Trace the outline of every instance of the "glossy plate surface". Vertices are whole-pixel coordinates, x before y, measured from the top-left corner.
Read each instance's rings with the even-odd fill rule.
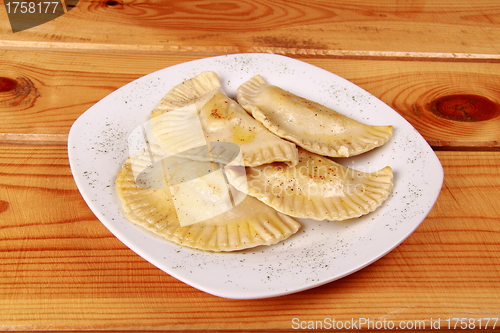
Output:
[[[343,78],[315,66],[287,57],[269,54],[234,54],[203,59],[172,66],[145,76],[126,85],[104,98],[79,117],[71,128],[68,145],[71,170],[81,194],[98,219],[122,242],[145,259],[172,276],[194,287],[216,296],[239,299],[253,299],[279,296],[312,288],[339,279],[372,263],[396,247],[416,229],[428,214],[438,197],[443,181],[443,169],[436,155],[416,130],[396,112],[377,98]],[[375,171],[389,164],[394,170],[394,190],[388,200],[375,212],[360,218],[343,222],[301,220],[303,228],[288,240],[270,247],[261,247],[234,253],[208,253],[181,247],[159,238],[133,225],[124,218],[114,183],[117,174],[128,155],[128,138],[130,133],[148,119],[150,113],[162,97],[174,86],[206,70],[218,72],[223,88],[229,96],[235,98],[237,86],[259,73],[269,82],[301,96],[328,106],[357,120],[374,125],[395,125],[394,135],[385,146],[360,156],[335,160],[346,166],[365,172]]]

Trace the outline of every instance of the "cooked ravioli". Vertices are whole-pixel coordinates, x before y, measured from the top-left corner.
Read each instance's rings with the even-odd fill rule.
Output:
[[[186,80],[171,89],[162,99],[152,112],[151,117],[153,118],[170,111],[180,109],[190,105],[195,105],[198,109],[202,106],[217,92],[223,92],[218,75],[212,71],[205,71],[194,77]]]
[[[289,140],[301,147],[317,154],[334,157],[347,157],[361,154],[386,143],[392,135],[393,126],[373,126],[364,124],[317,103],[295,95],[276,86],[268,84],[261,76],[257,75],[239,87],[236,100],[256,119],[272,132],[278,136]]]
[[[149,147],[126,160],[116,178],[116,188],[126,216],[129,221],[150,231],[167,240],[180,245],[196,249],[215,252],[240,250],[261,245],[271,245],[288,238],[299,230],[300,224],[292,218],[277,211],[254,198],[237,191],[215,177],[220,169],[214,168],[210,162],[201,162],[178,158],[165,162],[159,148]],[[160,170],[152,170],[149,176],[146,171],[155,167],[159,166]],[[191,222],[185,226],[181,225],[186,219]],[[161,175],[167,175],[163,180]]]
[[[228,142],[240,146],[241,159],[233,160],[233,164],[239,163],[245,166],[255,166],[277,161],[293,165],[297,162],[297,148],[293,143],[278,137],[249,115],[240,105],[230,98],[222,91],[217,74],[211,71],[207,71],[173,88],[162,100],[152,113],[151,126],[154,137],[164,149],[174,154],[179,154],[185,151],[195,152],[198,157],[203,156],[200,149],[197,153],[195,148],[204,146],[213,142]],[[225,154],[219,152],[216,156],[224,156]],[[215,155],[209,149],[209,154]]]
[[[389,196],[393,187],[393,178],[392,169],[388,166],[378,171],[367,173],[355,170],[341,165],[327,158],[299,148],[299,161],[296,166],[290,167],[280,163],[275,163],[259,167],[247,168],[246,173],[233,177],[235,187],[242,189],[242,185],[248,185],[248,194],[257,198],[263,202],[281,212],[291,216],[319,220],[327,219],[339,221],[357,217],[370,213],[380,206]]]

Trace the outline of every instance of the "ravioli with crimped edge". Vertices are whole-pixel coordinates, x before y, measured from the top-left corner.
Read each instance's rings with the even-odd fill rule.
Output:
[[[245,175],[233,176],[235,188],[243,189],[243,184],[248,194],[257,198],[271,207],[283,213],[294,217],[321,220],[326,219],[340,221],[362,216],[375,210],[389,197],[393,187],[393,173],[391,168],[387,166],[377,171],[369,173],[349,168],[337,163],[326,157],[309,152],[303,149],[299,149],[299,161],[297,165],[291,167],[281,163],[274,163],[263,166],[247,168]]]
[[[163,98],[151,114],[152,131],[161,146],[175,153],[180,153],[191,148],[201,147],[210,142],[229,142],[238,145],[241,151],[241,165],[248,166],[255,166],[277,161],[293,165],[297,162],[297,149],[294,143],[280,138],[269,131],[252,117],[237,103],[226,95],[221,87],[218,75],[212,71],[206,71],[172,88]],[[200,151],[197,157],[191,149],[191,157],[198,158],[204,154]],[[195,135],[195,127],[202,135]],[[218,162],[227,162],[223,159]],[[213,160],[215,156],[210,156]]]
[[[392,135],[393,126],[374,126],[361,123],[334,110],[286,91],[281,88],[267,83],[260,75],[256,75],[239,87],[237,94],[237,101],[256,119],[272,132],[278,136],[291,141],[309,151],[322,155],[333,157],[347,157],[361,154],[380,146],[386,143]]]
[[[155,146],[149,146],[126,160],[116,179],[116,188],[123,207],[126,218],[133,223],[148,230],[165,239],[179,245],[204,251],[217,252],[237,251],[263,245],[273,245],[288,238],[299,230],[302,225],[294,219],[279,212],[251,196],[241,196],[239,202],[226,211],[219,214],[210,214],[210,209],[219,209],[220,201],[217,193],[227,192],[226,184],[218,182],[208,183],[206,187],[211,189],[211,198],[203,193],[187,193],[187,196],[176,195],[174,185],[167,186],[142,184],[138,179],[139,174],[154,162],[161,163],[164,157],[162,149]],[[188,175],[195,170],[211,170],[210,162],[194,161],[180,158],[177,169],[172,176],[179,178],[185,177],[192,178],[197,175]],[[202,214],[210,217],[189,225],[181,226],[178,206],[185,206],[182,212],[186,214]],[[203,209],[199,209],[200,199],[204,200]],[[175,183],[182,184],[183,179],[177,179]],[[232,190],[233,196],[237,192]],[[215,205],[210,208],[211,202]],[[169,185],[167,179],[165,183]]]

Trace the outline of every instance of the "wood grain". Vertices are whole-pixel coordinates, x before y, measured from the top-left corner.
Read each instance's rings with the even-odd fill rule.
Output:
[[[500,287],[500,211],[498,207],[500,179],[499,152],[437,152],[446,172],[444,186],[436,205],[422,225],[400,246],[372,265],[345,278],[318,288],[292,295],[269,299],[248,301],[228,300],[208,295],[172,278],[142,259],[119,242],[92,214],[77,191],[69,169],[65,147],[45,145],[2,145],[0,151],[0,328],[4,330],[154,330],[251,330],[262,332],[272,329],[292,330],[292,319],[310,320],[366,318],[398,321],[456,317],[478,318],[486,316],[498,317],[500,313],[498,299]]]
[[[100,56],[85,54],[45,52],[41,53],[6,51],[0,51],[2,58],[0,65],[0,72],[3,78],[16,82],[0,93],[0,115],[4,121],[0,126],[0,137],[4,142],[24,140],[32,140],[22,135],[38,135],[38,141],[46,140],[50,142],[64,140],[72,124],[82,113],[101,99],[120,87],[149,72],[178,63],[195,59],[195,57],[164,57],[157,62],[152,62],[149,57],[139,57],[132,55],[125,56],[128,61],[119,61],[123,56]],[[45,133],[54,137],[44,138]],[[58,138],[53,136],[65,136]]]
[[[137,54],[103,54],[56,52],[0,51],[3,60],[0,64],[0,72],[3,78],[15,82],[5,86],[4,91],[0,93],[0,115],[2,119],[0,126],[0,142],[26,143],[30,141],[45,143],[65,143],[70,126],[86,110],[105,96],[133,80],[157,70],[180,63],[201,58],[192,56],[143,55]],[[348,79],[387,103],[409,121],[433,147],[446,148],[466,147],[475,149],[490,148],[499,148],[500,118],[498,114],[491,119],[473,122],[456,121],[441,117],[432,112],[432,103],[440,98],[453,95],[474,94],[487,99],[500,109],[500,67],[487,63],[477,62],[401,61],[329,59],[303,58],[298,58]]]
[[[368,1],[343,1],[313,0],[306,3],[293,1],[278,0],[208,2],[200,1],[165,1],[160,4],[152,0],[140,1],[125,0],[111,1],[102,0],[96,1],[82,0],[73,10],[57,19],[36,27],[13,34],[4,11],[0,12],[0,47],[30,50],[65,49],[128,53],[129,52],[207,55],[242,52],[270,52],[296,55],[303,54],[318,56],[331,54],[340,55],[335,51],[354,51],[349,55],[356,56],[356,51],[365,56],[372,52],[395,52],[404,57],[404,52],[440,54],[452,56],[457,53],[463,57],[488,56],[498,60],[498,49],[496,41],[500,39],[500,5],[493,2],[474,2],[459,0],[451,2],[430,2],[422,0],[400,1],[396,0]]]
[[[294,332],[291,320],[319,321],[329,318],[346,321],[360,319],[403,321],[424,321],[429,332],[430,318],[500,318],[500,207],[500,170],[499,151],[500,107],[500,4],[496,1],[355,0],[313,0],[305,2],[284,0],[226,1],[81,0],[76,8],[54,20],[28,30],[12,33],[6,11],[0,10],[0,216],[0,331],[141,331],[282,332]],[[66,143],[68,131],[76,118],[105,96],[124,85],[155,70],[208,56],[242,52],[261,52],[283,54],[315,65],[348,79],[382,100],[408,120],[436,150],[445,169],[445,182],[436,205],[418,229],[398,247],[365,269],[321,287],[288,296],[252,301],[229,300],[208,295],[167,275],[128,249],[97,220],[79,194],[69,168]]]

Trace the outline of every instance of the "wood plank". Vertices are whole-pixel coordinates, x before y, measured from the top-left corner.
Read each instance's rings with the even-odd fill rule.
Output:
[[[500,88],[500,67],[496,64],[485,62],[398,61],[338,59],[297,58],[337,74],[353,82],[382,100],[406,118],[425,138],[433,147],[448,148],[465,147],[478,149],[499,147],[500,119],[500,98],[498,92]],[[0,115],[2,119],[0,126],[0,142],[25,143],[31,142],[52,143],[64,143],[70,127],[76,118],[91,106],[110,93],[139,77],[168,66],[201,58],[194,56],[180,56],[129,54],[50,52],[1,51],[0,72],[3,78],[3,90],[0,94]],[[490,106],[479,103],[473,110],[475,117],[488,116],[493,118],[479,121],[463,118],[450,118],[445,115],[436,113],[432,108],[440,99],[458,95],[475,95],[491,102]],[[451,106],[447,110],[453,112],[472,103],[470,99]]]
[[[436,54],[488,55],[497,60],[498,49],[496,41],[500,39],[500,5],[494,1],[472,2],[464,0],[427,2],[423,0],[402,1],[392,0],[371,1],[363,0],[354,2],[346,0],[332,2],[327,0],[311,0],[306,3],[285,1],[249,1],[206,3],[194,1],[170,1],[160,4],[151,0],[138,2],[128,1],[83,1],[68,13],[52,21],[24,31],[13,34],[5,11],[0,12],[0,47],[31,50],[62,49],[114,52],[152,52],[199,55],[206,55],[241,52],[269,52],[291,54],[338,55],[337,51],[366,52],[428,52]]]
[[[403,244],[372,265],[343,279],[312,290],[272,299],[245,301],[223,299],[206,294],[176,280],[143,260],[118,241],[92,214],[79,194],[72,179],[65,146],[29,145],[2,145],[0,152],[0,329],[19,330],[99,330],[197,330],[244,329],[264,332],[273,329],[292,330],[292,320],[359,319],[406,321],[424,320],[429,325],[429,318],[465,318],[498,317],[500,310],[499,296],[500,284],[500,224],[500,211],[498,207],[500,179],[499,152],[437,152],[445,170],[444,186],[437,203],[426,220]]]
[[[124,57],[120,55],[105,55],[45,52],[41,53],[10,51],[0,51],[1,58],[0,71],[4,82],[8,81],[12,84],[4,84],[4,91],[0,93],[0,114],[3,120],[0,126],[0,140],[7,142],[46,141],[51,142],[65,140],[71,125],[84,111],[115,90],[141,76],[158,69],[198,58],[183,56],[175,57],[171,56],[155,57],[128,55]],[[118,60],[127,58],[127,61]]]

